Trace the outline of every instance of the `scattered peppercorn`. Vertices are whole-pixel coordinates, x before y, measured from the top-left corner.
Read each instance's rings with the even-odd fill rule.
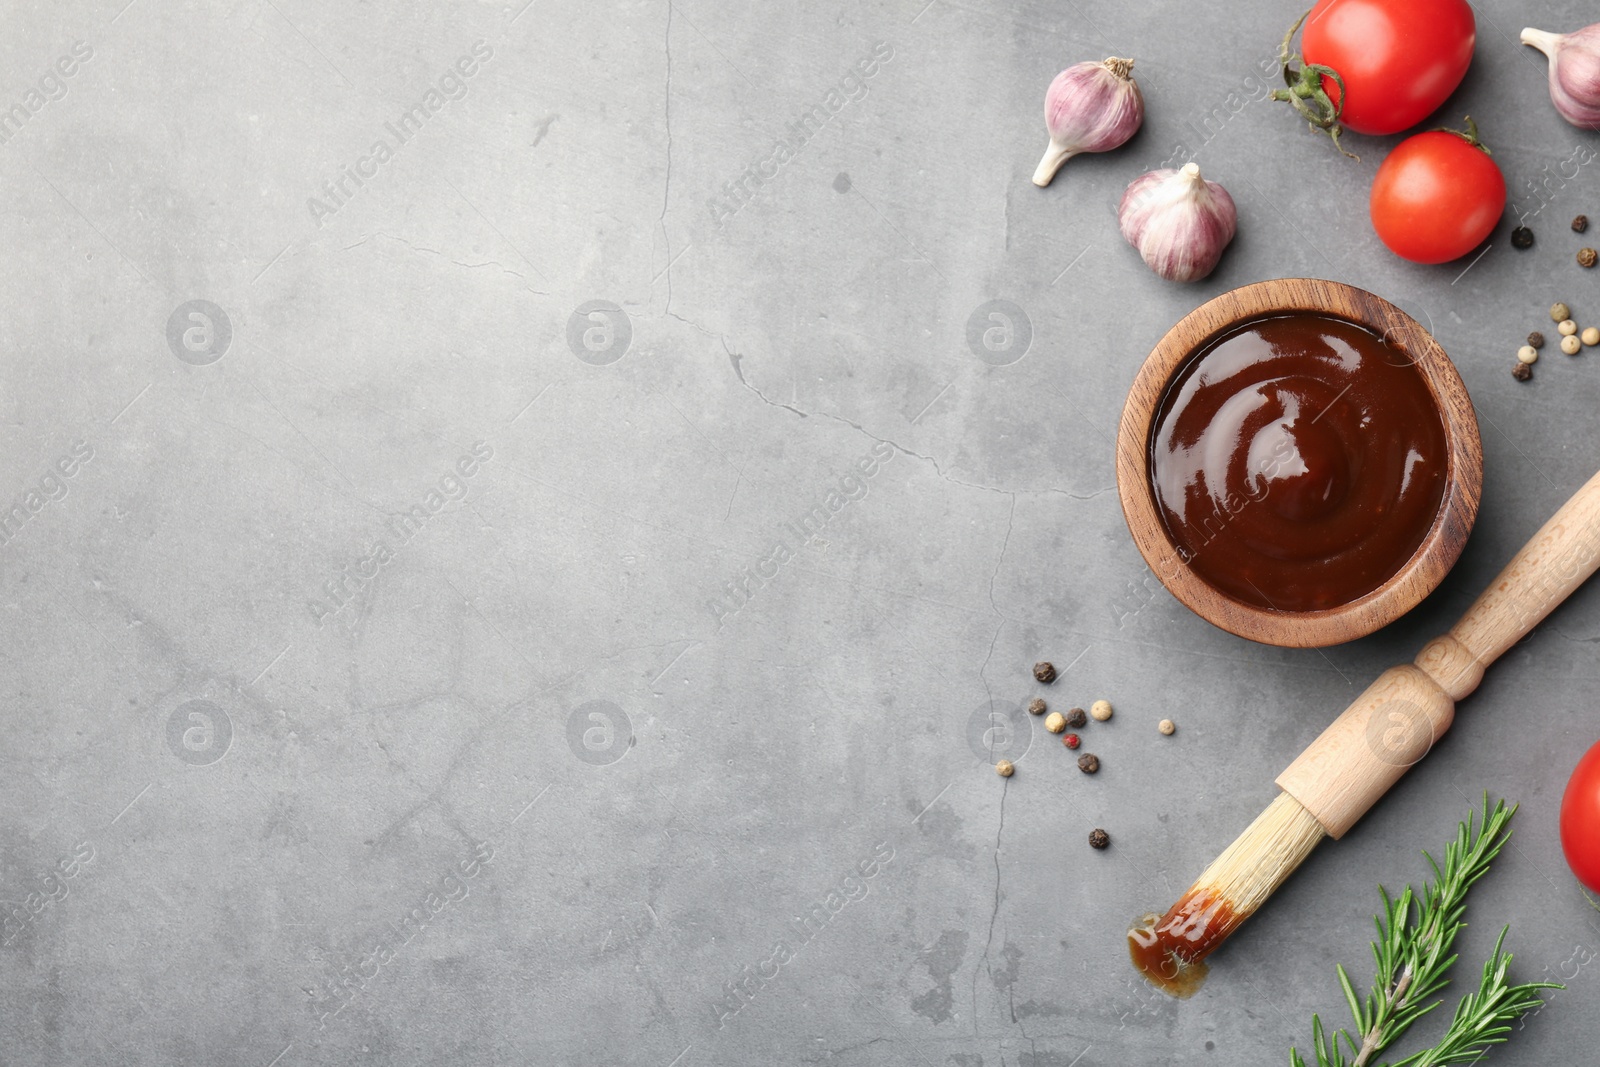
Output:
[[[1048,709],[1045,701],[1041,699],[1035,698],[1027,706],[1028,712],[1034,715],[1038,715],[1042,714]]]
[[[1045,661],[1034,664],[1033,675],[1038,682],[1048,684],[1054,681],[1056,677],[1056,670],[1052,663]]]
[[[1062,732],[1066,729],[1066,719],[1060,712],[1051,712],[1047,717],[1044,724],[1047,731],[1058,734]]]
[[[1563,336],[1570,336],[1576,334],[1578,330],[1577,324],[1571,318],[1567,318],[1558,323],[1558,332]]]
[[[1516,380],[1524,382],[1529,380],[1532,375],[1532,367],[1528,364],[1519,361],[1513,366],[1512,375]]]
[[[1002,777],[1008,778],[1013,775],[1015,768],[1013,762],[1009,760],[1003,759],[996,764],[995,769],[997,774]]]
[[[1113,716],[1113,710],[1111,704],[1107,701],[1102,699],[1096,701],[1091,705],[1090,714],[1097,721],[1107,721]]]
[[[1162,719],[1158,725],[1158,729],[1161,734],[1171,736],[1175,731],[1176,727],[1173,721],[1169,719]]]
[[[1536,362],[1538,358],[1538,352],[1531,346],[1525,345],[1518,350],[1517,357],[1520,362],[1526,364],[1530,364]]]
[[[1079,757],[1078,764],[1080,771],[1087,774],[1093,774],[1098,771],[1100,764],[1097,756],[1091,753],[1087,753]]]
[[[1514,248],[1525,249],[1531,247],[1534,243],[1534,235],[1529,227],[1517,227],[1512,232],[1510,240]]]
[[[1528,335],[1526,343],[1535,350],[1542,348],[1545,342],[1545,337],[1540,331],[1534,331]]]
[[[1570,318],[1570,310],[1566,304],[1558,302],[1553,305],[1550,310],[1550,316],[1552,321],[1559,322]]]
[[[1087,721],[1087,716],[1083,709],[1075,707],[1070,710],[1066,716],[1066,723],[1070,728],[1077,729],[1084,727]]]
[[[1579,336],[1583,344],[1587,346],[1593,346],[1600,343],[1600,328],[1592,327],[1584,329]]]
[[[1089,843],[1091,847],[1098,850],[1102,850],[1109,846],[1110,840],[1109,834],[1102,829],[1096,829],[1092,830],[1089,836]]]
[[[1572,355],[1577,355],[1581,348],[1581,344],[1579,340],[1576,336],[1569,335],[1562,338],[1560,347],[1565,354]]]
[[[1077,749],[1081,743],[1081,738],[1075,733],[1068,733],[1063,736],[1063,744],[1070,749]]]
[[[1588,268],[1592,268],[1600,258],[1600,253],[1597,253],[1595,249],[1590,247],[1585,247],[1580,249],[1576,256],[1577,262],[1581,267]]]
[[[1574,232],[1581,233],[1585,232],[1588,226],[1588,220],[1586,215],[1581,214],[1572,219],[1571,227]]]

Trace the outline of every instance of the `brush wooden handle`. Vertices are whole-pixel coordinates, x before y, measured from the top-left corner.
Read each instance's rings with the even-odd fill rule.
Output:
[[[1339,839],[1444,734],[1453,720],[1455,703],[1477,689],[1486,667],[1519,640],[1600,567],[1600,473],[1578,490],[1514,557],[1448,633],[1429,642],[1412,663],[1387,670],[1278,777],[1276,784],[1312,814],[1332,838]]]

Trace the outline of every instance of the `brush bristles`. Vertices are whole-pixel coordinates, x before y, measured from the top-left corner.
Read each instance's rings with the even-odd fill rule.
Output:
[[[1163,916],[1145,915],[1128,932],[1129,953],[1136,968],[1157,988],[1180,998],[1191,996],[1203,983],[1209,970],[1204,959],[1231,936],[1299,865],[1326,833],[1318,821],[1287,793],[1282,793],[1202,874],[1194,884]]]
[[[1197,879],[1190,891],[1195,894],[1212,893],[1226,901],[1239,923],[1255,912],[1304,860],[1326,834],[1316,819],[1290,795],[1281,792],[1274,800]]]

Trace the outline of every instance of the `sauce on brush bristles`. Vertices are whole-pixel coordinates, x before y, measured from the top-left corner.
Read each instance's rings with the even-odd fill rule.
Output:
[[[1208,969],[1204,960],[1277,889],[1326,835],[1319,822],[1287,793],[1281,793],[1204,872],[1164,916],[1145,915],[1127,931],[1130,956],[1137,970],[1155,987],[1180,999],[1189,997],[1203,985]]]

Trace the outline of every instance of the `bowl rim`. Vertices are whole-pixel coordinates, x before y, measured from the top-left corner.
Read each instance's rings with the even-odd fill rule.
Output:
[[[1379,296],[1345,283],[1313,278],[1287,278],[1252,283],[1215,296],[1184,316],[1159,340],[1136,374],[1123,408],[1116,446],[1116,478],[1124,518],[1145,563],[1174,597],[1204,619],[1240,637],[1280,647],[1327,647],[1368,635],[1404,615],[1437,587],[1458,559],[1475,522],[1481,496],[1482,470],[1481,440],[1473,403],[1450,357],[1434,337],[1403,310]],[[1148,455],[1151,428],[1172,377],[1194,356],[1226,332],[1258,319],[1290,314],[1314,314],[1337,318],[1364,327],[1397,345],[1418,367],[1443,420],[1447,449],[1446,486],[1432,525],[1406,563],[1375,590],[1339,607],[1300,612],[1264,608],[1235,599],[1203,581],[1189,567],[1166,533],[1149,476]]]

